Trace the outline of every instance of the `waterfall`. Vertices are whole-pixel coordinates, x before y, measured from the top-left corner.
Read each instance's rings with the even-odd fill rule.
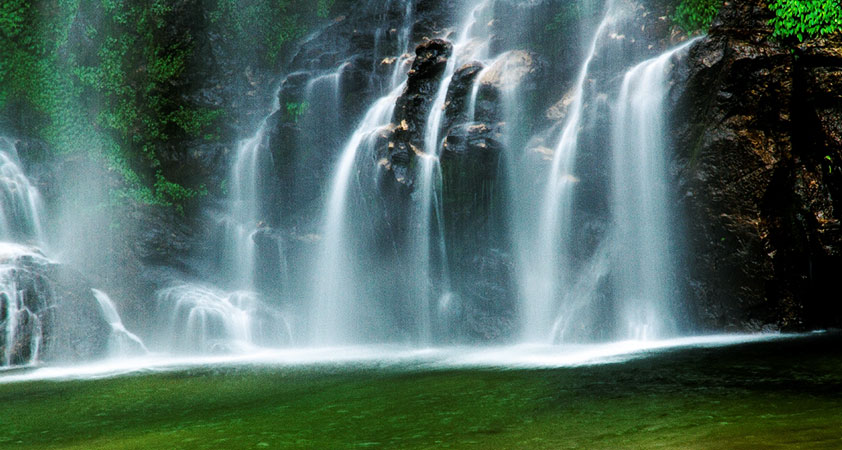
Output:
[[[569,109],[554,154],[542,201],[543,208],[541,212],[536,235],[538,239],[530,243],[521,243],[518,275],[522,301],[522,320],[523,338],[527,341],[538,341],[555,340],[552,331],[563,307],[561,303],[565,296],[561,291],[572,292],[571,286],[575,281],[569,265],[571,255],[570,251],[572,203],[574,188],[577,182],[574,166],[590,67],[598,49],[598,45],[610,24],[617,19],[613,4],[609,2],[605,15],[594,34],[575,84]],[[515,239],[529,237],[523,233]]]
[[[0,137],[0,240],[22,240],[43,247],[46,242],[42,224],[43,208],[40,194],[21,170],[16,149],[14,142],[5,137]]]
[[[255,133],[239,142],[229,176],[230,184],[226,210],[219,221],[223,232],[222,258],[218,275],[225,280],[228,291],[197,282],[176,281],[170,286],[159,291],[156,296],[159,338],[154,341],[157,350],[197,353],[243,351],[259,346],[277,347],[291,343],[291,332],[283,313],[267,303],[263,297],[255,292],[256,258],[255,234],[266,225],[262,206],[271,158],[268,148],[268,141],[271,128],[270,118],[282,109],[276,90],[270,111],[260,122]],[[283,258],[283,245],[278,241],[278,253]]]
[[[261,122],[256,133],[238,144],[235,158],[230,175],[231,182],[228,211],[223,220],[225,231],[225,268],[231,272],[229,276],[235,286],[244,289],[253,289],[255,266],[255,249],[254,234],[262,226],[261,200],[265,194],[261,185],[270,155],[267,149],[268,132],[270,128],[267,124],[269,118],[281,109],[276,91],[271,111]]]
[[[413,253],[416,302],[421,342],[429,343],[432,338],[432,297],[436,291],[432,286],[437,279],[442,293],[438,306],[442,306],[450,298],[445,242],[441,192],[441,174],[440,155],[442,143],[440,135],[445,113],[445,102],[455,72],[462,64],[487,58],[489,37],[487,27],[480,27],[480,16],[492,3],[486,0],[473,7],[460,27],[458,36],[453,45],[452,55],[448,60],[426,122],[424,132],[424,153],[419,156],[418,163],[417,186],[413,196],[416,203],[413,221],[416,225],[411,244]],[[441,265],[438,275],[433,273],[432,260],[434,255]]]
[[[0,242],[0,334],[0,366],[25,365],[37,362],[43,338],[43,329],[41,320],[38,315],[27,306],[25,286],[20,285],[18,281],[18,273],[25,270],[15,263],[21,258],[28,258],[40,262],[47,261],[42,255],[30,248],[17,244]],[[41,293],[36,290],[36,294]]]
[[[98,302],[105,318],[112,328],[112,332],[109,341],[109,352],[112,357],[121,357],[136,354],[140,354],[149,353],[142,340],[137,336],[126,329],[118,312],[114,303],[108,295],[102,291],[96,289],[92,289],[92,293]]]
[[[370,154],[376,132],[390,123],[396,100],[403,90],[403,82],[388,94],[380,99],[371,107],[342,152],[331,183],[323,223],[322,245],[316,265],[312,307],[311,339],[314,344],[335,344],[352,340],[354,335],[355,317],[359,317],[359,308],[363,307],[354,291],[357,281],[354,277],[351,268],[354,262],[347,257],[353,254],[347,243],[350,238],[347,223],[347,197],[356,163],[359,154]]]
[[[27,287],[30,294],[41,295],[44,287],[20,285],[21,273],[28,270],[18,264],[21,259],[28,259],[39,264],[48,262],[40,250],[16,242],[28,242],[41,247],[46,241],[42,226],[43,208],[40,194],[23,172],[20,166],[15,142],[7,137],[0,137],[0,334],[0,354],[0,366],[27,365],[38,361],[43,335],[42,320],[27,304]]]
[[[655,58],[643,62],[629,70],[624,76],[613,117],[612,143],[613,151],[613,221],[614,225],[613,248],[613,278],[622,322],[626,328],[624,333],[628,338],[642,339],[661,338],[670,333],[674,319],[675,287],[672,280],[675,264],[673,242],[676,237],[669,193],[666,152],[668,147],[666,123],[665,98],[669,90],[668,77],[674,57],[695,42],[690,41]]]
[[[211,287],[193,284],[176,285],[158,292],[161,322],[164,328],[158,336],[158,346],[171,351],[194,353],[245,351],[260,347],[276,348],[291,342],[291,330],[283,314],[264,304],[255,293],[244,291],[229,293]]]
[[[45,209],[39,192],[22,170],[14,141],[5,137],[0,137],[0,354],[0,365],[27,365],[39,362],[44,345],[47,326],[65,331],[79,324],[63,324],[59,326],[54,322],[65,320],[61,317],[44,319],[51,315],[51,310],[60,309],[64,294],[73,298],[73,293],[63,291],[51,271],[60,264],[47,256],[47,239],[44,230]],[[128,355],[146,350],[141,340],[125,328],[113,302],[103,291],[93,289],[91,295],[99,302],[100,311],[90,310],[91,315],[101,314],[111,326],[110,354],[116,357]],[[55,340],[62,336],[50,336]]]
[[[396,60],[387,94],[378,99],[367,111],[341,152],[328,188],[322,222],[321,243],[314,265],[310,306],[310,343],[320,345],[326,345],[353,342],[359,334],[358,322],[367,306],[358,289],[360,282],[354,275],[354,248],[348,243],[356,240],[350,228],[351,213],[348,209],[349,195],[358,161],[372,154],[376,134],[391,123],[396,101],[404,90],[406,83],[406,73],[401,70],[407,57],[413,2],[409,2],[404,11],[403,24],[399,33],[399,45],[404,46]]]

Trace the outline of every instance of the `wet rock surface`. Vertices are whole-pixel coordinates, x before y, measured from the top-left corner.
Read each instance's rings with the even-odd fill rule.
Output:
[[[810,40],[798,46],[771,40],[770,15],[766,1],[727,2],[706,38],[691,49],[689,65],[678,84],[685,84],[679,103],[681,114],[675,117],[677,160],[688,242],[687,289],[697,319],[708,329],[757,330],[767,327],[795,330],[838,325],[842,319],[842,308],[834,299],[834,279],[842,270],[839,200],[842,193],[839,169],[842,147],[838,134],[842,116],[842,88],[838,81],[842,75],[842,41],[838,38]]]

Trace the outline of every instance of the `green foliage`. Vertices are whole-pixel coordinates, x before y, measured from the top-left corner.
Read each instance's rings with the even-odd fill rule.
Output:
[[[54,151],[61,153],[81,153],[102,164],[122,181],[122,186],[111,195],[116,200],[130,199],[142,203],[173,206],[180,210],[185,202],[202,194],[202,189],[184,187],[170,180],[162,169],[158,155],[162,145],[172,138],[200,136],[221,114],[221,110],[191,107],[178,100],[175,83],[186,70],[192,43],[189,35],[183,34],[174,39],[159,32],[173,9],[168,2],[158,0],[147,6],[118,0],[82,3],[78,0],[47,0],[34,8],[24,1],[4,2],[0,8],[0,52],[3,56],[0,66],[0,108],[12,99],[37,115],[44,122],[33,123],[29,132],[44,139]],[[84,35],[95,47],[80,48],[68,45],[69,32],[81,13],[87,18],[104,17],[100,21],[83,25]]]
[[[773,37],[784,40],[795,38],[800,42],[809,38],[832,34],[842,30],[842,11],[839,0],[773,0],[768,7],[776,14],[774,18],[769,21],[774,28]]]
[[[329,14],[331,9],[335,3],[335,0],[318,0],[317,9],[317,16],[320,18],[327,18]]]
[[[293,122],[298,122],[299,118],[304,115],[309,107],[309,103],[305,101],[301,102],[287,102],[286,105],[287,118]]]
[[[184,140],[200,138],[207,140],[219,139],[224,109],[190,104],[183,93],[191,81],[189,75],[197,41],[188,27],[171,25],[182,22],[184,12],[177,1],[158,0],[143,2],[124,0],[83,1],[79,0],[7,0],[0,3],[0,115],[15,115],[9,104],[28,113],[25,132],[44,139],[54,152],[77,153],[100,163],[117,177],[119,185],[111,195],[116,202],[130,201],[169,206],[182,210],[184,204],[204,194],[205,188],[185,186],[174,180],[189,177],[177,167],[164,167],[161,152],[185,151]],[[313,24],[329,16],[336,0],[216,0],[209,5],[213,32],[220,32],[234,55],[248,51],[261,58],[259,64],[274,65],[289,44],[302,37]],[[287,112],[296,121],[307,109],[307,104],[295,104]]]
[[[172,46],[167,48],[161,47],[154,48],[149,54],[147,68],[152,82],[159,83],[163,83],[169,80],[176,79],[183,73],[186,67],[186,60],[191,50],[184,48],[179,48],[179,46]]]
[[[687,33],[706,32],[716,15],[722,3],[722,0],[681,0],[676,9],[672,20]]]
[[[27,11],[29,7],[29,2],[25,0],[5,0],[0,6],[0,33],[6,38],[13,38],[17,36],[22,32]]]

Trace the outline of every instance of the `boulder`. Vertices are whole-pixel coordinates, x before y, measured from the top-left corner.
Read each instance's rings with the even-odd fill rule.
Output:
[[[0,244],[0,365],[20,365],[39,362],[60,362],[65,363],[85,361],[105,356],[112,331],[111,325],[107,322],[87,280],[77,272],[47,259],[35,249],[13,244]]]

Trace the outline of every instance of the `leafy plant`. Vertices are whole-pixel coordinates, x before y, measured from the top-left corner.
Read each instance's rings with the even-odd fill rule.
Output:
[[[293,122],[298,122],[299,118],[304,115],[309,107],[309,103],[305,101],[301,102],[290,102],[286,103],[286,110],[288,118]]]
[[[23,29],[26,13],[29,7],[29,2],[24,0],[5,0],[0,6],[0,33],[7,38],[13,38],[19,35]]]
[[[672,19],[675,23],[687,33],[706,32],[716,15],[722,3],[722,0],[681,0],[676,9]]]
[[[774,28],[773,37],[784,40],[794,38],[801,42],[806,39],[819,36],[832,34],[842,30],[842,11],[839,0],[773,0],[768,7],[775,13],[775,17],[769,21]]]
[[[320,18],[327,18],[336,0],[318,0],[317,9],[317,16]]]

